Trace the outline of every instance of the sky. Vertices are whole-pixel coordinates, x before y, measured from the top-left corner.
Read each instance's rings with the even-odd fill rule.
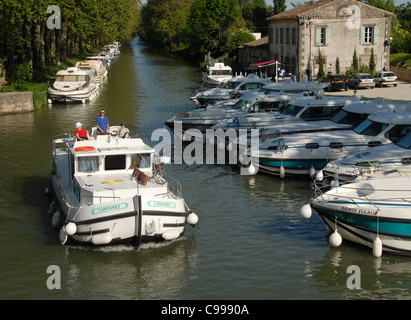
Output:
[[[286,0],[287,8],[287,10],[294,8],[292,7],[291,2],[298,3],[299,1],[302,5],[306,0]],[[394,0],[394,2],[396,6],[407,3],[407,2],[411,2],[411,0]],[[272,6],[273,4],[273,0],[265,0],[266,4]]]

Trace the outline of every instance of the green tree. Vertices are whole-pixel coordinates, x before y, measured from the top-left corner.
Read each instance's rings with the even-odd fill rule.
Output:
[[[356,49],[354,51],[353,58],[352,69],[355,71],[353,72],[358,72],[359,68],[359,61],[358,61]]]
[[[338,56],[336,59],[336,65],[335,63],[336,70],[336,74],[340,74],[340,61]]]
[[[323,59],[322,55],[320,50],[319,49],[319,54],[318,58],[319,64],[319,70],[317,76],[318,81],[321,82],[322,80],[325,76],[324,66]]]
[[[376,63],[374,52],[373,48],[371,48],[371,52],[369,64],[369,69],[372,74],[374,74],[375,73]]]
[[[285,11],[286,9],[286,0],[273,0],[274,10],[274,15]]]
[[[219,45],[223,43],[222,40],[227,38],[226,33],[230,31],[230,27],[241,19],[241,11],[238,5],[238,0],[195,0],[191,7],[187,22],[186,37],[186,41],[189,45],[186,51],[188,55],[197,59],[197,60],[210,51],[219,51]]]

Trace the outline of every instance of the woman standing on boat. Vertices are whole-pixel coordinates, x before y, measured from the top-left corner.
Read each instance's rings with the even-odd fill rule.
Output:
[[[109,134],[109,121],[108,117],[105,116],[105,111],[106,110],[102,109],[100,110],[100,114],[96,119],[97,132],[100,136],[101,134],[105,135]]]

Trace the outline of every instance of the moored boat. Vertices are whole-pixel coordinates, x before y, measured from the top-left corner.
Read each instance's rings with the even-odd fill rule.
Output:
[[[328,240],[332,246],[339,246],[344,239],[372,248],[374,256],[379,257],[384,252],[402,255],[411,255],[411,219],[409,215],[411,207],[411,177],[389,177],[378,179],[365,180],[357,183],[351,183],[336,187],[324,193],[320,193],[308,204],[301,208],[301,215],[306,218],[311,217],[311,207],[317,212],[332,232]]]
[[[53,166],[51,184],[58,210],[54,213],[52,222],[55,227],[61,227],[59,236],[62,244],[68,242],[98,245],[106,245],[125,242],[131,242],[138,246],[141,242],[176,239],[182,235],[187,223],[196,225],[198,216],[190,211],[182,195],[181,185],[171,177],[165,177],[159,159],[167,162],[165,158],[156,156],[154,149],[145,144],[140,138],[121,139],[110,135],[100,135],[93,139],[78,142],[69,134],[53,137]]]
[[[252,164],[258,166],[259,170],[276,175],[284,176],[285,174],[296,175],[309,175],[313,178],[316,172],[325,167],[328,162],[346,157],[351,154],[356,153],[362,150],[380,145],[387,144],[400,139],[406,134],[411,127],[411,114],[407,112],[401,112],[384,111],[371,115],[352,130],[343,130],[327,132],[319,132],[314,135],[311,133],[300,133],[286,136],[270,141],[266,144],[261,145],[259,149],[251,152]]]
[[[203,76],[202,80],[205,86],[211,87],[215,87],[222,83],[227,81],[233,77],[233,73],[231,67],[222,63],[215,63],[215,64],[211,66],[207,66],[205,71],[203,72]]]
[[[48,99],[52,102],[86,102],[91,101],[98,95],[98,86],[95,79],[96,75],[95,69],[87,70],[83,70],[76,67],[70,67],[65,70],[61,70],[57,72],[55,81],[52,86],[48,90]]]

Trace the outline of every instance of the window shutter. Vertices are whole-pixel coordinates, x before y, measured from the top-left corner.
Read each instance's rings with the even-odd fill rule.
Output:
[[[321,28],[316,28],[316,35],[315,44],[317,45],[321,45]]]
[[[374,26],[373,31],[373,44],[377,44],[378,40],[378,26]]]
[[[329,45],[330,39],[330,29],[328,26],[326,29],[326,32],[325,45]]]
[[[365,40],[365,27],[362,26],[360,30],[360,44],[364,44]]]

